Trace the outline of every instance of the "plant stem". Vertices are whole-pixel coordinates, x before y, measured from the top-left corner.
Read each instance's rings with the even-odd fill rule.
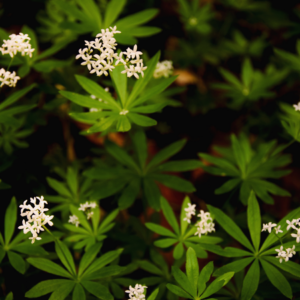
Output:
[[[15,57],[12,57],[7,69],[7,71],[8,71],[11,65],[14,58]]]

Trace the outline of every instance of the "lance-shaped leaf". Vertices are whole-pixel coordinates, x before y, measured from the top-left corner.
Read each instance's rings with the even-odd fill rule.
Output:
[[[259,284],[260,274],[260,269],[258,259],[255,259],[255,260],[250,267],[244,279],[241,294],[241,300],[251,300],[255,293],[257,289]]]
[[[219,209],[212,206],[208,205],[208,208],[211,213],[215,218],[219,224],[223,227],[226,232],[234,238],[251,251],[255,251],[253,247],[247,238],[239,227],[233,222],[231,218],[230,218]]]

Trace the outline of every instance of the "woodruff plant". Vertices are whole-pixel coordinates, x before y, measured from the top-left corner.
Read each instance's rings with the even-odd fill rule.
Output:
[[[26,275],[26,294],[18,284],[15,299],[38,298],[83,300],[96,299],[110,300],[115,299],[149,300],[208,299],[265,300],[297,297],[300,272],[298,261],[300,238],[300,212],[298,207],[285,215],[278,223],[269,214],[261,215],[258,199],[269,205],[274,203],[273,196],[291,196],[276,180],[289,174],[290,170],[280,169],[291,163],[291,156],[282,152],[295,141],[300,141],[300,99],[291,99],[280,105],[284,113],[280,117],[283,127],[292,139],[288,144],[277,146],[275,141],[261,143],[259,135],[253,146],[245,135],[232,134],[230,147],[215,148],[222,158],[201,152],[202,163],[197,159],[168,160],[185,146],[187,140],[194,136],[185,131],[185,124],[197,115],[197,121],[213,116],[211,125],[215,124],[214,113],[225,108],[227,113],[240,108],[238,120],[232,122],[232,128],[240,128],[240,119],[251,133],[251,118],[255,117],[265,135],[270,133],[270,124],[279,124],[276,114],[270,114],[269,125],[257,112],[277,107],[276,99],[297,83],[299,67],[299,58],[287,51],[275,49],[275,56],[264,64],[265,72],[259,66],[259,60],[250,61],[247,55],[266,58],[265,47],[271,48],[272,36],[280,35],[279,24],[286,24],[285,32],[290,35],[289,26],[297,31],[297,25],[272,8],[272,3],[250,1],[216,1],[212,4],[199,5],[199,0],[179,0],[174,2],[174,19],[177,12],[186,30],[185,34],[166,41],[165,59],[161,61],[159,51],[150,60],[144,48],[151,53],[157,52],[138,43],[137,38],[149,36],[159,32],[160,28],[144,25],[158,13],[158,9],[147,9],[128,16],[127,12],[149,4],[123,0],[47,0],[47,13],[42,11],[39,19],[44,25],[38,31],[44,36],[38,37],[28,26],[23,26],[18,36],[0,28],[1,48],[0,65],[20,68],[15,71],[0,69],[1,102],[0,107],[0,176],[11,185],[0,182],[0,188],[17,195],[28,192],[27,187],[40,196],[19,204],[13,197],[4,215],[4,229],[0,236],[0,293],[7,293],[5,300],[13,300],[8,280],[18,272]],[[201,193],[207,186],[199,184],[199,193],[193,195],[204,171],[230,179],[216,190],[216,194],[231,193],[222,210],[204,202]],[[149,137],[172,132],[177,134],[177,140],[151,157],[144,127],[156,126],[159,114],[152,119],[147,115],[162,112],[176,118],[180,132],[161,120],[157,127],[146,133]],[[45,168],[37,154],[46,147],[45,161],[67,149],[67,159],[62,154],[54,169],[61,179],[57,179],[52,175],[41,178]],[[74,50],[69,60],[63,57],[71,52],[57,53],[73,41],[80,40],[80,35],[90,34],[77,55]],[[251,37],[249,27],[263,17],[266,35]],[[100,149],[93,149],[79,137],[75,126],[85,129],[81,133],[97,144]],[[172,190],[180,192],[184,201],[168,203]],[[212,84],[219,79],[209,70],[217,68],[228,83]],[[237,190],[241,201],[233,209],[231,201]],[[26,137],[35,131],[41,139],[35,145],[34,136],[25,142]],[[44,140],[43,134],[52,123],[54,119],[62,128],[51,127]],[[55,41],[47,50],[38,40]],[[215,99],[210,87],[225,92]],[[153,24],[165,19],[163,4],[162,11]],[[28,153],[34,153],[34,158],[26,169]],[[14,147],[32,147],[27,151],[14,151]],[[180,176],[179,172],[194,171],[191,176]],[[210,204],[222,197],[212,198],[204,197]],[[291,207],[297,205],[297,196],[291,198]],[[239,213],[234,222],[227,214]],[[17,218],[18,204],[21,210],[22,221]],[[230,63],[244,62],[235,69]],[[172,83],[186,86],[169,88]],[[24,182],[26,189],[20,189],[19,182]],[[16,224],[21,231],[14,236]],[[246,21],[240,22],[235,15],[241,16]],[[281,70],[280,62],[287,62]],[[233,70],[241,70],[237,77]],[[278,37],[278,48],[283,48]],[[203,258],[216,261],[203,262]],[[233,42],[227,39],[233,34]],[[127,46],[119,49],[118,44]],[[287,84],[278,86],[285,80]]]

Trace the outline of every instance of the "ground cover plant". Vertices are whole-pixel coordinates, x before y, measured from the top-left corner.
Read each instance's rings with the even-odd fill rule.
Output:
[[[206,0],[31,0],[21,2],[17,10],[13,1],[5,1],[0,4],[0,205],[0,299],[85,300],[93,299],[172,300],[265,300],[300,299],[300,100],[299,96],[300,14],[299,2]]]

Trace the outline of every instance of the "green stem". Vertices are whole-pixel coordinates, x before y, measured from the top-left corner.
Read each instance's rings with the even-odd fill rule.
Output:
[[[15,57],[12,57],[7,69],[7,71],[8,71],[11,65],[14,58]]]
[[[76,277],[76,275],[73,270],[72,267],[69,262],[67,258],[64,253],[64,252],[59,243],[59,239],[56,238],[47,227],[43,225],[43,228],[53,237],[55,242],[56,242],[60,249],[65,259],[68,264],[70,269],[75,277]]]

